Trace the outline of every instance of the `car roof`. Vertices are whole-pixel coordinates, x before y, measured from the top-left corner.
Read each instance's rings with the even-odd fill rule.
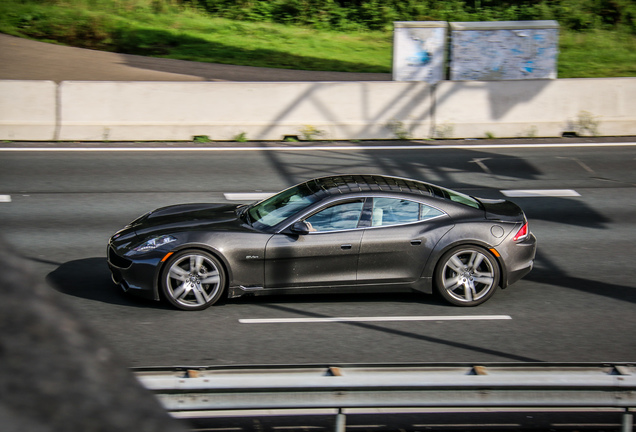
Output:
[[[379,175],[338,175],[332,176],[322,177],[307,181],[305,184],[317,194],[321,192],[330,195],[341,195],[353,193],[368,192],[385,192],[402,193],[421,196],[444,196],[439,187],[427,183],[409,179]]]

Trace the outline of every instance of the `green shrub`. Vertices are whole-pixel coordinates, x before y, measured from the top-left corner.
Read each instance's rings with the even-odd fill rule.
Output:
[[[636,76],[636,0],[385,0],[41,0],[0,0],[0,32],[18,36],[88,48],[143,55],[152,55],[177,59],[253,66],[328,71],[391,73],[392,20],[437,20],[456,21],[556,19],[561,25],[559,45],[558,76],[562,78],[614,76]]]

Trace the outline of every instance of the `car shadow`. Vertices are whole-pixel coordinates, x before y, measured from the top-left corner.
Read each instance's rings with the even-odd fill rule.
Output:
[[[396,303],[406,303],[411,304],[415,303],[438,306],[450,306],[438,294],[427,294],[419,292],[353,292],[339,293],[331,291],[326,291],[323,293],[296,293],[261,295],[253,295],[249,294],[238,298],[224,300],[223,303],[246,303],[259,305],[276,304],[287,304],[310,303],[314,304],[345,303],[351,302],[360,303],[385,303],[389,302]]]
[[[175,310],[171,305],[126,294],[117,285],[112,282],[109,269],[105,258],[87,258],[68,262],[60,265],[46,277],[47,283],[58,292],[71,296],[104,303],[123,306]],[[439,296],[415,292],[379,293],[372,292],[350,293],[342,293],[326,292],[307,294],[301,293],[260,296],[246,295],[242,297],[232,299],[222,298],[214,307],[222,306],[226,304],[268,304],[272,303],[283,304],[294,304],[299,302],[326,303],[359,302],[368,303],[403,302],[408,303],[418,303],[442,306],[448,305]]]
[[[163,303],[127,295],[117,285],[112,282],[106,259],[102,258],[88,258],[66,262],[60,265],[53,271],[47,275],[46,280],[49,285],[59,292],[71,296],[104,303],[123,306],[165,309],[169,307]]]

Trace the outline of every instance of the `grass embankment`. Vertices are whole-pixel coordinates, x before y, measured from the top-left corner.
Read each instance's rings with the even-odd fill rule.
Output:
[[[33,2],[26,0],[3,0],[0,5],[0,32],[12,35],[75,46],[110,51],[168,58],[240,65],[326,71],[363,72],[391,72],[392,31],[326,31],[272,23],[241,21],[212,17],[196,7],[159,0],[77,0]],[[636,36],[625,32],[606,30],[593,30],[583,33],[561,29],[558,74],[559,78],[636,76]]]

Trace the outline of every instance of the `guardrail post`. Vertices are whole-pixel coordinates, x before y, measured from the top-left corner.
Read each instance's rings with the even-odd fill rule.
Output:
[[[336,423],[335,432],[345,432],[346,428],[346,415],[343,413],[341,407],[340,409],[339,407],[338,412],[336,419]]]
[[[622,425],[622,432],[632,432],[633,428],[633,414],[631,414],[630,409],[626,408],[623,416]]]

